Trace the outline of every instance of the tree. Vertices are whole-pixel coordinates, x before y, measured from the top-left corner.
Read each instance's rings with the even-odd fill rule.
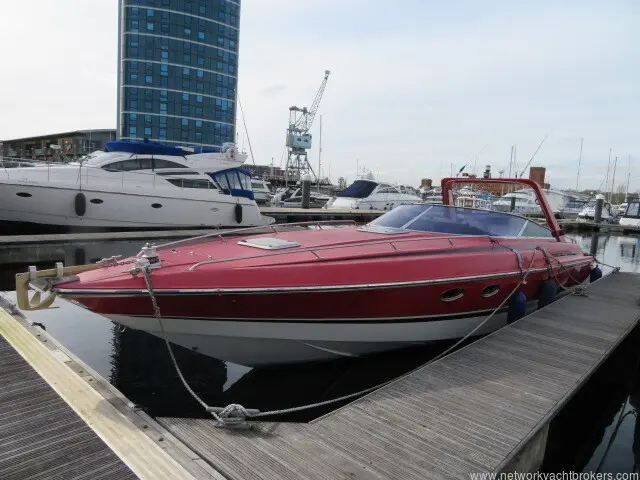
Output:
[[[338,182],[338,187],[342,190],[346,189],[347,185],[347,182],[345,178],[343,177],[339,177]]]

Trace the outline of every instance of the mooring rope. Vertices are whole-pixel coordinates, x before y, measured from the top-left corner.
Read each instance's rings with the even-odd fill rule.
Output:
[[[153,307],[153,316],[158,319],[162,334],[174,367],[182,383],[194,399],[209,413],[214,417],[218,426],[232,428],[247,428],[251,426],[246,422],[246,418],[256,418],[297,412],[320,407],[343,401],[366,394],[406,377],[415,371],[431,364],[443,358],[449,354],[487,323],[509,300],[526,281],[527,277],[531,271],[535,258],[535,249],[530,262],[526,270],[522,270],[522,257],[520,253],[509,248],[515,253],[522,276],[519,282],[504,300],[484,320],[457,342],[424,364],[400,376],[365,389],[335,398],[300,406],[263,412],[253,409],[248,409],[238,404],[231,404],[223,408],[211,407],[194,392],[182,374],[165,331],[161,314],[150,277],[150,271],[146,266],[138,267],[134,270],[142,273]]]

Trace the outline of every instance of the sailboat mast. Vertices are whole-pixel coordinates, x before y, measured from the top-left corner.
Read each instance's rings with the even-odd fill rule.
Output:
[[[611,186],[611,190],[610,203],[612,202],[613,198],[614,191],[615,185],[615,176],[617,164],[617,157],[616,155],[613,170],[613,172]]]
[[[610,149],[609,154],[607,171],[606,173],[604,185],[605,185],[605,195],[607,194],[606,189],[608,188],[609,184],[610,177],[609,176],[611,164],[611,157],[612,149]]]
[[[580,153],[579,156],[577,173],[576,184],[576,191],[580,190],[579,189],[579,177],[580,173],[581,161],[583,149],[583,138],[581,137]]]
[[[321,166],[322,144],[322,115],[320,115],[319,120],[319,144],[318,165],[317,186],[317,190],[319,194],[320,191],[320,170]]]
[[[628,160],[628,173],[626,189],[625,198],[625,202],[627,202],[628,204],[629,188],[630,179],[631,169],[631,157],[629,153]]]

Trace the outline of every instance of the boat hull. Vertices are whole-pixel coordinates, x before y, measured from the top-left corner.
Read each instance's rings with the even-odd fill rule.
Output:
[[[167,195],[150,195],[127,191],[121,192],[85,187],[81,190],[70,188],[25,184],[0,183],[0,221],[67,227],[112,228],[174,228],[260,226],[274,221],[261,215],[255,203],[247,199],[240,199],[212,193],[209,199],[185,198],[178,198]],[[82,216],[76,213],[75,198],[80,193],[84,195],[86,209]],[[235,207],[238,202],[243,207],[242,221],[238,223],[235,216]],[[195,194],[202,195],[201,191]]]
[[[168,340],[206,355],[250,366],[297,363],[363,355],[421,344],[464,337],[504,303],[521,281],[520,271],[496,275],[481,275],[475,278],[442,279],[422,285],[368,286],[322,291],[320,287],[291,291],[232,292],[221,289],[209,291],[155,291]],[[163,336],[159,321],[153,317],[152,303],[148,293],[105,292],[100,296],[88,291],[79,296],[62,288],[58,292],[124,326]],[[582,258],[554,271],[554,276],[566,287],[589,278],[591,258]],[[547,267],[533,270],[519,288],[529,301],[528,310],[535,309],[543,281],[549,277]],[[487,334],[506,324],[506,306],[473,335]],[[452,300],[442,300],[444,295],[457,289],[464,291],[464,295]]]
[[[167,339],[173,343],[205,355],[252,367],[319,361],[362,356],[369,354],[464,337],[482,322],[491,312],[474,312],[465,318],[431,318],[427,320],[362,321],[338,322],[330,321],[301,322],[212,320],[173,318],[163,318],[162,323]],[[163,339],[163,335],[158,319],[146,316],[140,317],[117,315],[107,315],[110,320],[129,328],[145,331]],[[492,332],[506,324],[506,311],[495,315],[472,336],[476,336]]]

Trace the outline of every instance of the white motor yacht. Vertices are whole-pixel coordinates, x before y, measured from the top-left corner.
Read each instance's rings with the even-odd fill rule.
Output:
[[[640,227],[640,200],[633,200],[628,202],[623,215],[622,216],[619,221],[620,226]]]
[[[273,223],[273,219],[261,215],[254,198],[249,173],[241,168],[247,156],[239,154],[234,144],[226,144],[218,151],[166,146],[148,142],[111,141],[107,143],[104,151],[98,151],[79,162],[58,165],[48,164],[9,169],[0,169],[0,221],[64,227],[135,229],[146,228],[232,227],[258,226]]]
[[[408,204],[424,203],[422,199],[416,195],[406,193],[402,193],[395,187],[389,184],[376,182],[371,180],[356,180],[346,189],[336,194],[336,199],[326,208],[333,209],[352,209],[375,210],[390,210],[399,205]]]
[[[529,216],[542,216],[542,211],[535,195],[530,189],[521,189],[504,195],[492,203],[495,210],[505,212],[513,212],[519,214]],[[561,216],[561,210],[569,200],[569,196],[562,192],[548,189],[543,192],[555,216],[557,217]],[[511,209],[513,197],[515,201],[513,210]]]
[[[251,178],[251,184],[254,195],[254,198],[257,204],[269,204],[273,196],[271,189],[271,185],[268,181],[258,178]]]
[[[595,216],[596,198],[588,202],[583,209],[578,215],[576,220],[579,222],[590,222],[595,220]],[[604,201],[601,217],[602,222],[607,223],[615,223],[617,218],[614,212],[610,203],[606,201]]]

